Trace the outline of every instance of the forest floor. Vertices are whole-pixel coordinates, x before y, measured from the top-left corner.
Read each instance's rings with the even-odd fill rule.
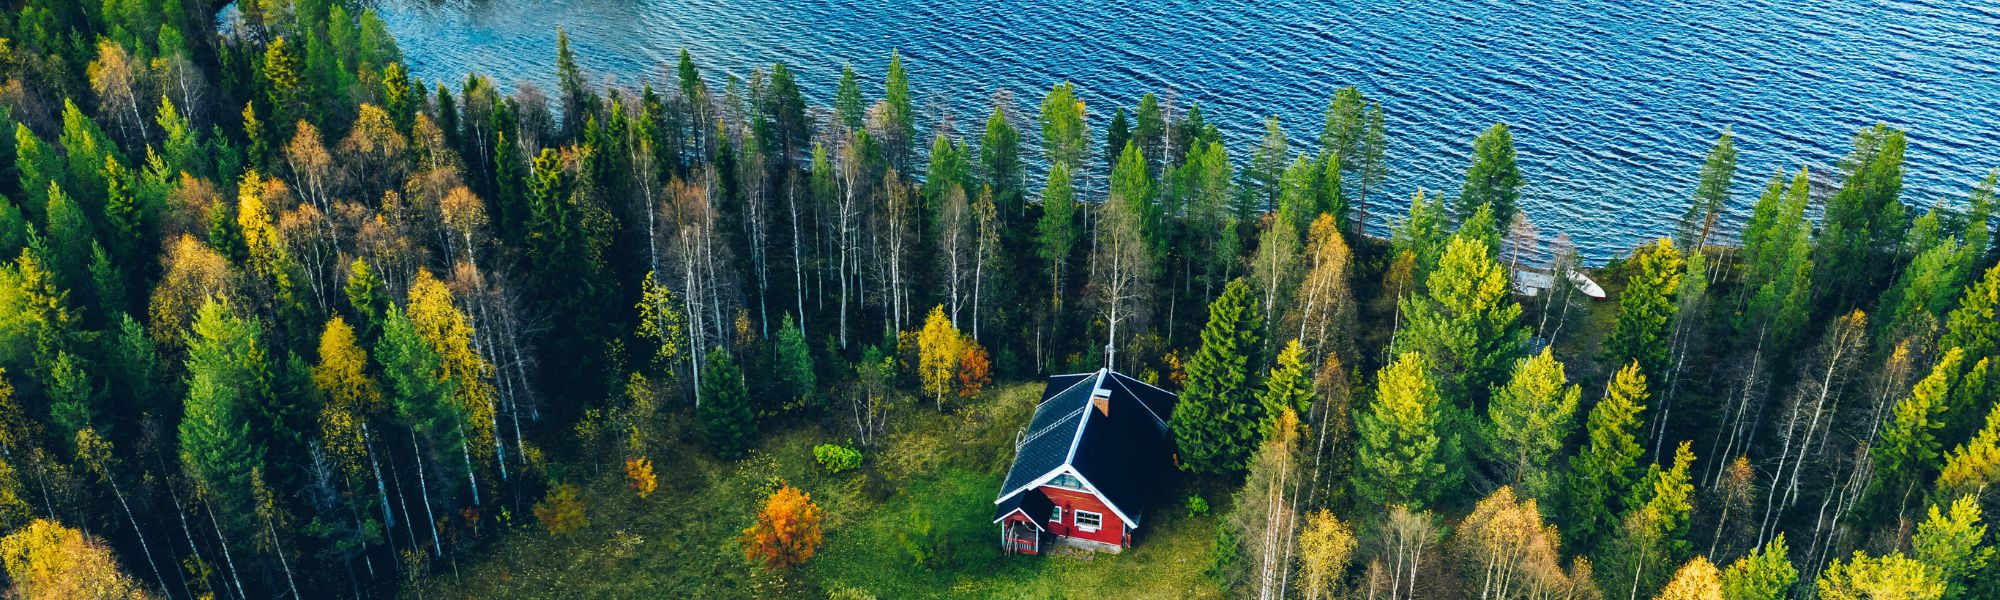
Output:
[[[1211,491],[1204,494],[1216,510],[1212,515],[1190,516],[1184,506],[1185,484],[1174,484],[1149,511],[1139,544],[1122,554],[1065,553],[1036,557],[1001,554],[992,520],[993,500],[1013,455],[1012,440],[1033,412],[1041,383],[995,385],[975,398],[948,401],[945,414],[921,398],[898,408],[885,440],[868,451],[863,469],[830,475],[812,459],[813,445],[847,441],[853,428],[843,425],[844,410],[832,409],[818,422],[795,421],[765,427],[758,449],[739,461],[718,461],[699,446],[687,411],[665,419],[668,447],[657,453],[658,491],[643,501],[627,488],[618,466],[605,464],[597,474],[570,478],[582,482],[589,525],[566,536],[552,536],[524,514],[498,540],[404,589],[409,598],[821,598],[856,591],[882,598],[1209,598],[1221,596],[1216,584],[1205,575],[1226,493]],[[825,543],[806,565],[788,574],[746,564],[738,538],[766,494],[782,481],[802,488],[824,511]],[[936,560],[922,567],[904,542],[928,530]]]

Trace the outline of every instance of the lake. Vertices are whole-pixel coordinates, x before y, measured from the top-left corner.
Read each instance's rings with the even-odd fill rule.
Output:
[[[1740,223],[1764,181],[1778,169],[1830,169],[1848,149],[1853,131],[1878,121],[1911,131],[1904,199],[1912,204],[1960,203],[1973,183],[2000,162],[2000,9],[1948,1],[1902,2],[1831,0],[1807,3],[1637,0],[1630,2],[1436,0],[1413,3],[1254,1],[1037,2],[1025,0],[944,0],[929,3],[802,0],[384,0],[375,3],[418,76],[457,85],[469,70],[491,74],[504,88],[526,80],[553,92],[556,27],[566,28],[583,67],[596,79],[631,85],[643,80],[668,81],[679,50],[687,47],[712,84],[780,60],[795,69],[810,103],[828,106],[843,62],[856,66],[869,98],[878,97],[890,50],[901,50],[923,115],[951,114],[962,131],[976,131],[995,91],[1009,91],[1026,115],[1051,85],[1067,78],[1081,87],[1100,141],[1114,105],[1134,106],[1142,92],[1171,90],[1177,104],[1196,103],[1225,132],[1232,157],[1245,161],[1267,114],[1280,117],[1296,151],[1312,147],[1333,89],[1352,84],[1383,103],[1387,118],[1391,175],[1374,212],[1401,211],[1417,187],[1457,194],[1475,133],[1497,121],[1511,124],[1526,182],[1524,208],[1545,234],[1568,233],[1590,259],[1601,260],[1668,231],[1686,204],[1707,147],[1726,126],[1738,134],[1739,168],[1732,209]]]

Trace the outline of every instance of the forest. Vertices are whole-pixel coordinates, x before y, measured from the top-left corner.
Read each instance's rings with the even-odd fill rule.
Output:
[[[1566,235],[1534,226],[1508,125],[1470,133],[1462,188],[1433,191],[1400,184],[1388,165],[1384,105],[1355,87],[1331,88],[1322,124],[1267,122],[1255,145],[1228,149],[1216,124],[1165,92],[1088,108],[1068,81],[1031,100],[996,91],[975,116],[919,101],[900,55],[881,74],[845,70],[832,97],[812,104],[785,63],[740,76],[706,73],[687,52],[642,82],[609,85],[559,42],[556,91],[469,75],[461,81],[418,81],[378,16],[357,0],[244,0],[220,27],[210,0],[6,0],[0,8],[0,548],[8,595],[21,598],[484,597],[1021,597],[1957,599],[2000,596],[2000,565],[1983,516],[2000,508],[2000,266],[1994,231],[1996,174],[1965,183],[1964,198],[1904,198],[1906,132],[1884,124],[1856,131],[1838,164],[1739,174],[1733,134],[1719,126],[1693,189],[1664,189],[1644,201],[1687,206],[1670,235],[1586,266]],[[1136,549],[1119,556],[1004,557],[995,543],[991,500],[1045,377],[1108,367],[1180,392],[1170,425],[1180,468]],[[1522,294],[1519,269],[1549,274],[1550,289]],[[1610,295],[1593,302],[1572,281],[1587,271]],[[1734,197],[1740,177],[1764,182],[1756,198]]]

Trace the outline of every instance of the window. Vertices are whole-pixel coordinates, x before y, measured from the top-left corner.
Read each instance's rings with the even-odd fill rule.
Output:
[[[1082,491],[1092,491],[1081,480],[1074,475],[1069,473],[1064,473],[1051,479],[1047,484],[1051,486]]]
[[[1050,522],[1059,524],[1062,522],[1063,508],[1059,506],[1054,507]]]
[[[1101,514],[1087,511],[1079,510],[1075,512],[1075,525],[1079,530],[1087,532],[1093,532],[1100,529],[1102,519]]]

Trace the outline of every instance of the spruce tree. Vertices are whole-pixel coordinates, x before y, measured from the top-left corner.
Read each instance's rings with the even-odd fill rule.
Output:
[[[722,347],[710,351],[703,366],[701,393],[696,411],[704,440],[717,456],[727,459],[741,457],[751,446],[755,426],[742,373],[729,353]]]
[[[857,75],[851,65],[843,65],[842,73],[835,94],[834,108],[837,121],[849,131],[860,131],[864,124],[865,106]]]
[[[1685,264],[1679,252],[1670,240],[1662,238],[1635,251],[1626,265],[1626,285],[1620,295],[1618,316],[1612,333],[1605,343],[1605,352],[1613,365],[1636,361],[1649,380],[1664,381],[1670,357],[1672,328],[1678,304],[1676,296],[1680,286]]]
[[[1274,365],[1267,376],[1264,388],[1258,395],[1264,413],[1263,424],[1264,434],[1268,436],[1271,424],[1282,411],[1290,410],[1300,415],[1312,414],[1311,408],[1316,398],[1312,371],[1305,363],[1303,346],[1295,339],[1289,342],[1279,354]]]
[[[1128,114],[1123,107],[1118,107],[1115,111],[1107,130],[1107,141],[1103,156],[1107,161],[1107,170],[1116,169],[1121,160],[1121,156],[1130,143],[1132,135]]]
[[[181,465],[224,517],[224,527],[240,534],[247,522],[242,517],[250,513],[252,497],[250,475],[253,468],[263,468],[265,451],[252,443],[249,418],[256,370],[261,369],[264,357],[256,324],[233,315],[227,307],[211,298],[202,304],[187,337],[185,413],[178,426]]]
[[[1004,222],[1011,222],[1021,213],[1023,188],[1023,168],[1020,157],[1020,133],[1009,120],[1002,106],[995,106],[985,125],[978,152],[983,179],[993,190],[996,213]]]
[[[1262,406],[1252,398],[1256,386],[1251,380],[1250,361],[1261,346],[1262,324],[1251,289],[1242,279],[1232,280],[1209,308],[1209,317],[1200,334],[1202,344],[1186,367],[1188,379],[1171,419],[1171,428],[1179,450],[1180,465],[1184,470],[1200,473],[1241,473],[1260,438],[1265,415]]]
[[[1359,440],[1353,484],[1358,496],[1375,506],[1427,506],[1458,487],[1463,478],[1461,448],[1458,437],[1444,430],[1446,413],[1421,357],[1415,353],[1404,353],[1378,373],[1376,395],[1366,411],[1358,415],[1357,429]]]
[[[1640,413],[1644,410],[1648,395],[1646,379],[1635,362],[1618,371],[1607,387],[1606,397],[1591,410],[1586,422],[1586,441],[1584,447],[1569,460],[1570,472],[1565,482],[1565,510],[1569,517],[1568,537],[1581,549],[1599,548],[1616,525],[1615,515],[1622,513],[1623,495],[1638,477],[1637,462],[1643,450],[1636,437]]]

